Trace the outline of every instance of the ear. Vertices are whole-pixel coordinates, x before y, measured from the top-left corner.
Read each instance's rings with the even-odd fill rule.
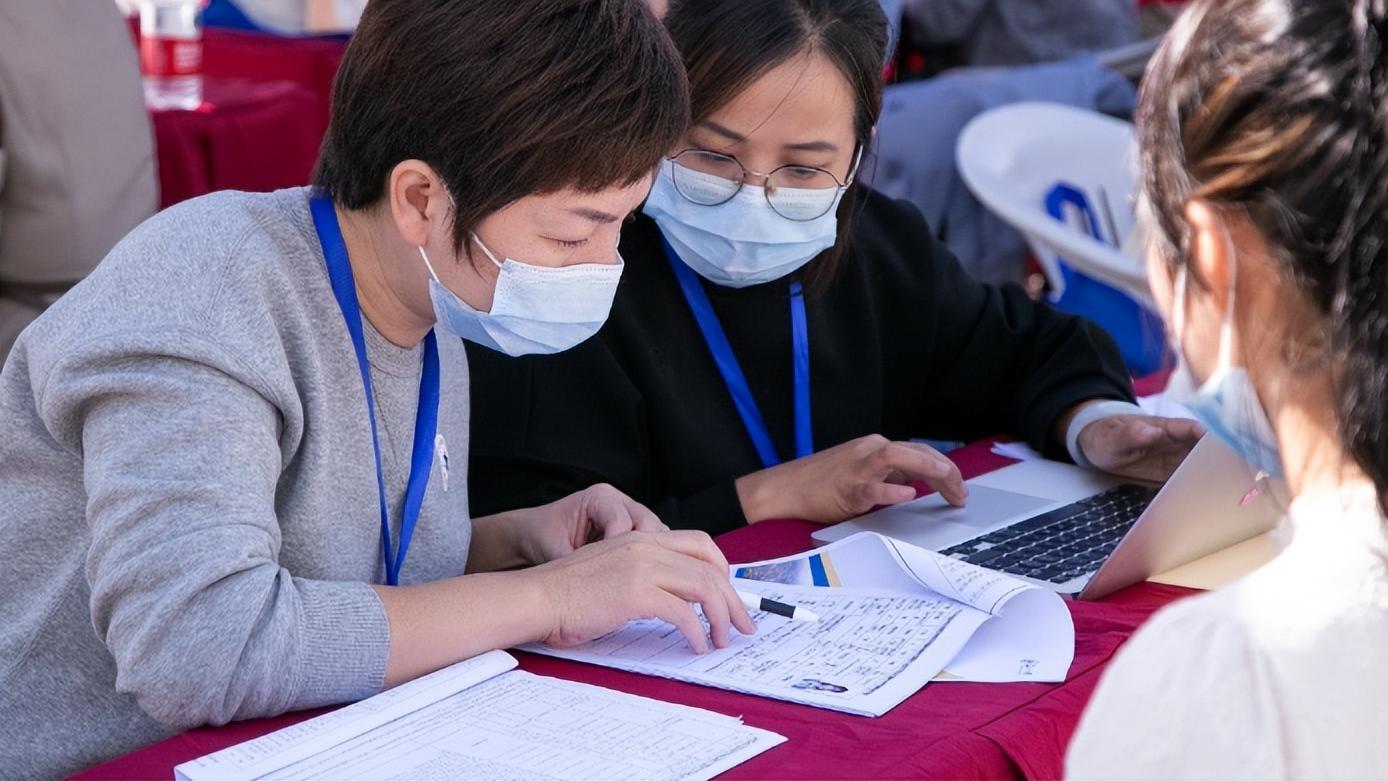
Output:
[[[449,199],[441,179],[430,165],[418,160],[408,160],[398,163],[389,174],[387,198],[392,217],[404,241],[415,246],[425,246],[436,230],[442,234],[449,214]]]
[[[1193,280],[1198,282],[1200,290],[1192,288],[1191,293],[1198,293],[1210,297],[1215,311],[1222,312],[1226,310],[1233,280],[1236,271],[1231,227],[1217,208],[1205,201],[1193,200],[1185,205],[1185,217],[1191,233],[1190,242],[1190,273]]]

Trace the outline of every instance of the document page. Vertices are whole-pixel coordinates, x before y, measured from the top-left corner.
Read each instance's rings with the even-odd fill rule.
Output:
[[[384,709],[375,701],[425,680],[432,675],[354,705],[179,766],[175,777],[189,781],[347,778],[380,781],[387,779],[708,779],[784,741],[782,736],[743,725],[738,718],[515,670],[489,677],[426,702],[420,697],[398,697]],[[402,711],[395,707],[410,699],[422,707]],[[501,651],[484,656],[503,657],[514,667],[515,659]],[[354,717],[346,712],[369,704]]]
[[[708,779],[784,741],[779,735],[743,725],[738,719],[587,685],[514,671],[453,695],[433,706],[371,731],[325,755],[304,760],[267,776],[267,780],[352,778],[367,781],[435,779]]]
[[[587,644],[565,650],[531,645],[527,651],[863,715],[878,716],[890,710],[936,675],[957,654],[972,633],[988,618],[988,614],[956,601],[925,593],[905,594],[863,589],[831,589],[746,581],[738,587],[772,599],[808,608],[819,615],[819,621],[797,621],[757,611],[751,614],[759,629],[752,637],[735,632],[730,646],[702,655],[694,654],[677,628],[658,620],[635,621]]]
[[[393,720],[418,710],[514,668],[517,663],[514,657],[502,651],[492,651],[452,665],[341,709],[180,765],[174,769],[179,781],[199,781],[215,779],[250,779],[259,778],[293,763],[331,749]]]
[[[1057,594],[994,571],[986,569],[871,532],[862,532],[808,553],[731,567],[739,586],[747,580],[814,586],[829,589],[846,587],[879,589],[903,595],[935,594],[966,604],[989,616],[955,658],[951,659],[937,679],[982,682],[1030,681],[1051,682],[1064,680],[1074,656],[1074,625],[1066,604]]]

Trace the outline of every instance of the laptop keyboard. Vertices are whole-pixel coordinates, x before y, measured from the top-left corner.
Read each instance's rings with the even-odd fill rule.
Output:
[[[1058,584],[1093,573],[1112,552],[1156,494],[1156,489],[1133,484],[1124,484],[1089,498],[1058,508],[941,551],[946,555],[995,570]]]

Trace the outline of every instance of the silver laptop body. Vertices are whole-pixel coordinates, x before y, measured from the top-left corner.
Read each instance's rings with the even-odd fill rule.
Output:
[[[1265,480],[1255,482],[1256,472],[1213,436],[1207,436],[1200,441],[1109,554],[1090,571],[1059,583],[1016,575],[1048,589],[1086,599],[1098,598],[1272,529],[1282,515],[1281,486]],[[1130,481],[1050,460],[1023,461],[968,481],[970,496],[965,508],[953,508],[935,494],[816,531],[812,536],[817,543],[829,543],[861,531],[872,531],[931,550],[946,551],[1043,514],[1098,495]]]

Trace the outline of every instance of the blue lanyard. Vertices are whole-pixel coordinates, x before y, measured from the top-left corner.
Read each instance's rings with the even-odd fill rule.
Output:
[[[426,335],[410,469],[405,496],[398,549],[392,554],[391,536],[373,392],[358,299],[347,251],[331,200],[321,196],[311,198],[311,209],[317,233],[324,252],[330,282],[350,334],[364,388],[374,454],[381,526],[381,538],[387,585],[399,586],[399,577],[421,509],[432,466],[437,425],[440,390],[440,372],[436,339],[432,330]]]
[[[753,397],[746,378],[696,273],[682,261],[662,235],[661,239],[667,257],[682,291],[746,429],[765,467],[769,468],[780,464],[782,460],[773,443],[769,431]],[[801,458],[814,453],[811,423],[809,351],[806,312],[802,287],[799,281],[789,283],[794,390],[795,458]]]

